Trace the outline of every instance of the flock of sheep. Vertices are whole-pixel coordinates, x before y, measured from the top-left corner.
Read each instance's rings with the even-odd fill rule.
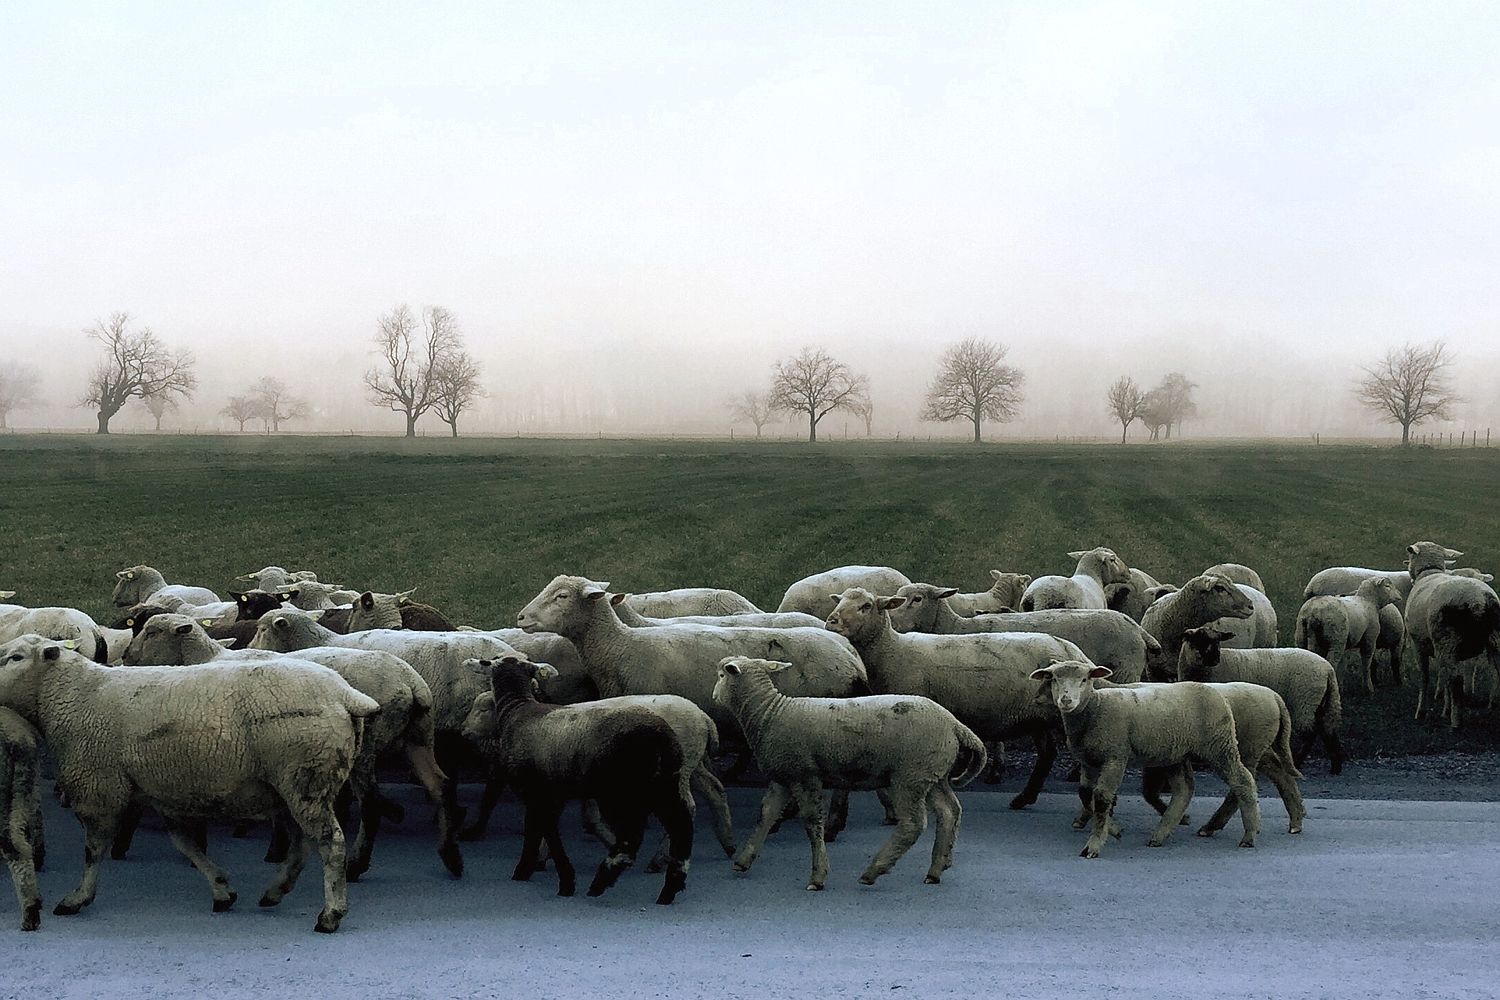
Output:
[[[459,841],[482,837],[500,791],[511,786],[525,807],[524,836],[514,878],[529,879],[550,857],[563,896],[575,892],[575,872],[558,832],[565,804],[580,799],[587,825],[607,849],[587,892],[604,893],[634,861],[653,815],[666,832],[649,870],[666,872],[658,902],[671,903],[687,884],[697,797],[711,809],[716,840],[743,872],[781,821],[800,816],[811,846],[810,890],[828,879],[826,846],[845,825],[850,791],[877,791],[894,830],[860,878],[870,884],[893,867],[935,816],[936,836],[925,881],[936,884],[951,865],[962,809],[954,789],[995,768],[1000,742],[1031,739],[1038,759],[1011,808],[1033,804],[1053,766],[1061,736],[1078,767],[1084,857],[1095,857],[1119,827],[1111,814],[1127,764],[1142,767],[1142,793],[1162,816],[1148,843],[1158,847],[1185,817],[1198,766],[1222,775],[1229,794],[1198,835],[1209,836],[1240,812],[1243,847],[1254,847],[1260,824],[1255,775],[1271,779],[1296,834],[1306,815],[1297,785],[1301,758],[1320,741],[1336,774],[1341,769],[1339,671],[1348,651],[1358,651],[1357,683],[1372,689],[1376,652],[1389,651],[1395,681],[1407,638],[1421,668],[1417,715],[1435,710],[1457,727],[1464,707],[1464,661],[1489,666],[1492,698],[1500,686],[1500,605],[1487,574],[1452,567],[1461,554],[1431,542],[1414,543],[1404,570],[1326,569],[1310,579],[1291,648],[1279,646],[1276,617],[1256,572],[1222,563],[1176,587],[1164,586],[1105,547],[1076,553],[1073,575],[1037,577],[993,571],[989,590],[965,595],[883,567],[845,566],[793,583],[776,612],[764,612],[734,591],[705,588],[627,595],[580,576],[558,576],[517,614],[517,628],[469,629],[405,595],[350,591],[274,566],[237,579],[252,586],[223,602],[212,590],[169,583],[148,565],[119,571],[113,598],[122,618],[106,627],[76,609],[0,604],[0,850],[11,871],[26,931],[41,921],[36,872],[43,860],[38,758],[49,756],[57,793],[86,833],[83,878],[53,912],[73,915],[93,901],[103,856],[125,857],[144,808],[158,812],[173,843],[208,881],[216,913],[236,902],[227,875],[206,856],[208,819],[272,820],[269,859],[281,865],[259,904],[273,907],[295,886],[311,845],[323,865],[324,904],[315,929],[332,933],[348,910],[347,885],[368,870],[381,823],[402,813],[380,790],[376,763],[401,760],[436,803],[436,852],[453,877],[464,871]],[[714,760],[724,752],[754,764],[769,782],[755,831],[738,844]],[[485,789],[469,823],[456,795],[460,770],[480,763]],[[343,838],[348,815],[358,815],[352,847]]]

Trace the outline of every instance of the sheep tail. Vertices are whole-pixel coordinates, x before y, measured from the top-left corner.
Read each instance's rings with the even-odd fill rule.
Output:
[[[1304,778],[1295,765],[1291,743],[1292,723],[1288,707],[1278,694],[1277,701],[1280,713],[1279,724],[1274,743],[1274,752],[1284,769],[1294,778]]]
[[[1330,670],[1324,696],[1317,709],[1315,714],[1319,730],[1323,732],[1336,732],[1341,722],[1342,714],[1340,688],[1336,673]]]
[[[960,723],[955,723],[955,734],[959,742],[959,750],[949,775],[951,784],[955,787],[963,787],[984,771],[988,760],[985,745],[969,728]]]
[[[707,752],[706,757],[711,759],[718,756],[720,752],[720,742],[717,727],[712,718],[708,718],[706,734],[707,736]]]
[[[1487,649],[1490,638],[1500,630],[1500,604],[1493,594],[1484,594],[1482,601],[1443,606],[1438,612],[1438,619],[1441,624],[1456,634],[1458,640],[1454,653],[1455,659],[1461,661],[1478,655]]]

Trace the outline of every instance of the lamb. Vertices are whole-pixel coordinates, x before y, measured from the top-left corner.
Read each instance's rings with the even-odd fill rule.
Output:
[[[1336,669],[1323,657],[1303,648],[1225,649],[1221,644],[1228,634],[1211,625],[1184,630],[1175,679],[1210,683],[1245,682],[1263,685],[1281,696],[1289,710],[1295,747],[1294,764],[1299,768],[1314,737],[1320,739],[1328,756],[1331,774],[1340,775],[1345,757],[1340,741],[1341,695]]]
[[[1224,576],[1237,584],[1248,586],[1263,594],[1267,592],[1260,576],[1255,570],[1242,564],[1234,563],[1220,563],[1205,570],[1204,574],[1216,574]]]
[[[720,616],[762,612],[753,602],[731,590],[712,588],[683,588],[666,591],[631,594],[626,601],[636,612],[644,617],[672,618],[686,616]]]
[[[1105,588],[1107,607],[1112,610],[1125,614],[1136,622],[1141,622],[1145,612],[1163,591],[1163,585],[1148,573],[1135,567],[1129,567],[1129,581],[1110,585]]]
[[[98,663],[109,663],[109,644],[99,625],[88,615],[78,609],[58,607],[28,608],[4,604],[0,609],[0,644],[27,634],[34,634],[59,641],[72,641],[86,655]]]
[[[637,704],[598,707],[599,703],[571,706],[544,705],[534,697],[537,666],[512,652],[493,659],[470,660],[468,669],[488,672],[494,700],[493,730],[467,730],[470,738],[492,737],[499,756],[495,763],[514,785],[525,806],[525,833],[521,856],[512,878],[526,882],[537,869],[540,844],[545,840],[558,874],[560,896],[571,896],[575,890],[575,871],[565,851],[558,828],[558,816],[569,799],[593,799],[616,840],[587,890],[590,896],[602,895],[633,862],[643,839],[646,816],[653,813],[666,829],[670,854],[665,881],[656,903],[669,905],[686,885],[693,839],[693,818],[680,793],[684,752],[670,725],[658,713]]]
[[[1184,630],[1218,622],[1226,618],[1250,618],[1255,607],[1246,593],[1226,577],[1205,574],[1188,580],[1181,589],[1163,596],[1152,604],[1142,620],[1142,627],[1155,637],[1161,647],[1159,651],[1149,651],[1147,657],[1147,680],[1166,681],[1174,678]]]
[[[980,614],[1011,611],[1019,607],[1026,588],[1033,580],[1030,575],[1003,572],[994,568],[990,572],[993,583],[987,591],[969,594],[956,593],[948,599],[948,606],[957,616],[970,617]]]
[[[1375,690],[1372,663],[1381,628],[1381,609],[1397,600],[1395,588],[1387,578],[1371,577],[1361,582],[1354,596],[1340,597],[1319,596],[1308,599],[1299,612],[1295,630],[1295,645],[1323,655],[1336,669],[1348,649],[1358,649],[1360,660],[1360,676],[1367,692],[1373,694]]]
[[[600,696],[597,686],[590,677],[576,646],[561,636],[545,631],[528,632],[520,628],[487,630],[484,634],[494,636],[535,662],[548,664],[556,670],[556,676],[548,676],[540,681],[542,700],[552,704],[569,704],[597,700]]]
[[[639,613],[629,602],[627,594],[611,593],[610,599],[620,620],[629,627],[640,627],[685,624],[702,624],[729,627],[808,628],[821,628],[822,621],[812,616],[798,612],[761,612],[724,615],[692,615],[657,618],[648,617]]]
[[[457,627],[435,608],[429,605],[411,601],[410,597],[414,589],[394,594],[379,594],[369,591],[363,592],[353,604],[349,616],[347,631],[354,632],[375,629],[407,629],[415,631],[453,631]]]
[[[279,566],[267,566],[253,573],[239,575],[235,579],[239,582],[253,582],[257,589],[268,591],[282,589],[294,583],[301,581],[317,582],[318,578],[315,572],[306,570],[296,571],[289,571]]]
[[[38,734],[31,725],[9,708],[0,708],[0,855],[8,866],[21,913],[20,930],[30,932],[39,928],[41,903],[36,874],[43,861],[45,850],[38,779]]]
[[[335,584],[322,583],[315,580],[297,580],[275,589],[285,591],[292,595],[289,600],[292,605],[301,609],[311,611],[347,607],[360,596],[360,592],[347,589]]]
[[[920,696],[882,695],[846,699],[789,698],[777,691],[771,676],[790,664],[743,657],[726,657],[720,662],[713,697],[739,719],[757,762],[770,781],[762,805],[760,823],[734,859],[735,871],[748,872],[773,824],[780,820],[790,800],[797,802],[813,853],[808,890],[822,890],[830,871],[823,831],[822,792],[825,786],[857,790],[889,789],[897,821],[895,830],[861,876],[860,883],[869,885],[892,868],[925,830],[929,805],[937,816],[938,827],[926,884],[939,884],[943,871],[950,867],[962,810],[952,786],[962,786],[983,770],[988,756],[980,739],[940,704]]]
[[[695,790],[707,801],[713,816],[716,836],[727,855],[733,856],[735,848],[732,820],[722,784],[712,769],[712,759],[719,752],[718,730],[709,716],[686,699],[671,695],[648,695],[616,698],[589,702],[591,706],[607,709],[622,705],[640,705],[656,713],[670,725],[682,749],[684,758],[679,792],[691,815],[696,813]],[[499,763],[504,752],[493,735],[497,726],[494,694],[487,690],[477,697],[464,726],[464,732],[489,760]],[[497,783],[494,794],[487,785],[477,821],[481,828],[486,824],[498,798]],[[664,838],[647,869],[650,873],[664,870],[670,854],[668,838]],[[555,669],[547,664],[535,664],[538,683],[544,683]],[[597,805],[591,802],[585,809],[591,820],[597,819]],[[609,834],[605,845],[613,847],[613,833],[606,828],[600,832]]]
[[[83,880],[54,909],[56,916],[74,915],[94,900],[100,865],[120,817],[138,794],[163,816],[175,846],[209,880],[216,913],[230,909],[236,898],[226,876],[191,840],[191,822],[212,813],[239,817],[275,812],[290,818],[291,848],[261,906],[276,906],[295,883],[305,860],[307,837],[316,843],[324,870],[324,905],[314,929],[333,933],[347,911],[344,838],[334,813],[334,800],[353,767],[360,721],[376,713],[380,706],[324,666],[290,659],[183,667],[139,667],[127,670],[102,667],[48,639],[27,635],[0,647],[0,702],[37,726],[57,760],[60,780],[84,829],[86,844]]]
[[[899,589],[896,596],[906,598],[905,603],[889,613],[893,628],[901,633],[959,634],[989,632],[1043,632],[1072,642],[1080,648],[1091,662],[1109,666],[1121,682],[1138,681],[1144,676],[1147,651],[1159,651],[1159,642],[1135,622],[1119,612],[1093,609],[1059,609],[1047,611],[983,614],[970,618],[959,617],[951,608],[955,590],[922,583],[913,583]]]
[[[1057,753],[1051,730],[1056,724],[1054,712],[1037,701],[1035,687],[1027,680],[1032,671],[1054,659],[1084,659],[1084,655],[1075,644],[1046,634],[1023,632],[956,635],[899,634],[891,626],[890,612],[906,603],[903,596],[878,597],[861,588],[850,588],[840,595],[826,627],[846,637],[858,651],[868,671],[871,689],[878,694],[918,695],[935,700],[986,741],[1002,741],[1030,735],[1037,747],[1037,761],[1024,789],[1011,800],[1010,807],[1016,810],[1034,804]]]
[[[386,818],[399,822],[404,811],[380,792],[376,777],[376,761],[389,751],[403,751],[414,773],[435,804],[452,803],[448,779],[436,762],[432,694],[428,685],[407,662],[388,652],[334,647],[313,647],[297,651],[294,658],[320,664],[335,671],[356,690],[377,701],[380,713],[366,725],[349,779],[350,791],[359,808],[359,828],[346,869],[349,881],[357,881],[367,872],[381,821]],[[227,650],[197,623],[182,616],[167,614],[152,617],[130,649],[132,664],[179,665],[274,659],[282,654],[257,649]],[[456,823],[451,808],[443,807],[438,814],[439,857],[452,875],[461,877],[464,863],[456,843]],[[273,847],[268,860],[279,860],[280,850]]]
[[[1303,594],[1304,601],[1319,596],[1341,596],[1353,594],[1363,580],[1373,577],[1387,578],[1395,588],[1399,596],[1396,607],[1404,612],[1405,599],[1412,586],[1411,577],[1405,569],[1387,571],[1358,567],[1331,567],[1315,573],[1305,586]],[[1444,565],[1451,566],[1453,562],[1449,561]]]
[[[1129,582],[1129,572],[1123,560],[1109,548],[1098,547],[1090,550],[1070,552],[1068,556],[1078,561],[1074,573],[1070,578],[1052,575],[1036,578],[1026,588],[1021,601],[1020,611],[1036,611],[1063,608],[1107,609],[1106,590],[1110,586]]]
[[[1456,729],[1461,719],[1463,682],[1458,670],[1460,662],[1485,654],[1494,682],[1500,682],[1500,597],[1483,580],[1448,572],[1447,565],[1463,554],[1427,540],[1408,545],[1408,568],[1413,582],[1406,601],[1406,628],[1417,653],[1421,684],[1415,717],[1422,718],[1427,712],[1434,660],[1437,690],[1448,689],[1449,726]]]
[[[795,611],[809,614],[824,622],[837,602],[831,596],[853,587],[861,587],[873,593],[894,593],[899,587],[912,582],[906,575],[890,567],[872,566],[843,566],[810,576],[790,585],[777,610],[782,612]]]
[[[1096,688],[1093,680],[1109,677],[1110,669],[1076,659],[1056,662],[1031,672],[1031,678],[1043,683],[1042,692],[1060,713],[1069,747],[1081,768],[1079,796],[1093,816],[1093,830],[1080,856],[1097,859],[1110,828],[1110,816],[1126,766],[1134,760],[1149,768],[1166,768],[1172,799],[1147,843],[1159,848],[1184,816],[1192,794],[1192,760],[1200,760],[1225,779],[1238,805],[1245,831],[1239,846],[1253,847],[1261,823],[1255,779],[1241,760],[1233,713],[1224,695],[1210,685],[1189,682]]]
[[[145,603],[150,598],[177,598],[188,604],[198,606],[216,605],[222,603],[218,595],[212,591],[201,587],[167,584],[163,575],[157,570],[147,565],[137,565],[116,573],[117,582],[112,595],[112,603],[117,607],[125,607]]]

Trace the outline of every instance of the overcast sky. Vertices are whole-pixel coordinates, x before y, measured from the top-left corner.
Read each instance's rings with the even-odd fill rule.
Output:
[[[39,365],[61,397],[89,352],[80,328],[121,308],[200,356],[206,397],[262,366],[311,392],[305,359],[331,359],[354,395],[377,315],[398,301],[451,307],[497,384],[583,379],[613,400],[651,392],[690,368],[708,398],[756,380],[775,358],[810,342],[838,349],[874,378],[877,412],[903,426],[941,345],[973,332],[1008,342],[1038,404],[1055,392],[1093,394],[1122,370],[1154,382],[1180,346],[1208,386],[1243,359],[1291,351],[1319,366],[1406,339],[1446,338],[1462,355],[1500,355],[1500,7],[1493,3],[879,4],[331,4],[21,3],[0,6],[0,346]]]

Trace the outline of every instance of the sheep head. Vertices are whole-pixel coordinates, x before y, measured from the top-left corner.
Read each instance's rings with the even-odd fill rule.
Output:
[[[845,637],[857,646],[871,641],[891,626],[887,612],[905,605],[907,599],[899,596],[879,597],[862,588],[853,587],[840,594],[829,596],[835,601],[835,607],[825,622],[825,628]]]
[[[1069,557],[1077,560],[1076,575],[1090,575],[1098,578],[1102,586],[1107,587],[1112,584],[1125,583],[1130,581],[1129,570],[1124,561],[1111,549],[1104,547],[1098,547],[1088,550],[1069,552]]]
[[[1233,633],[1208,625],[1200,627],[1186,629],[1183,633],[1183,642],[1179,652],[1177,675],[1177,680],[1205,680],[1206,668],[1218,665],[1221,659],[1221,643],[1234,637]]]
[[[1094,690],[1093,680],[1112,676],[1111,668],[1096,665],[1086,661],[1068,660],[1061,661],[1053,660],[1048,666],[1035,671],[1030,675],[1032,679],[1042,682],[1045,690],[1050,688],[1052,700],[1061,713],[1065,715],[1076,711],[1086,704]]]
[[[719,663],[716,682],[711,697],[715,703],[726,708],[731,707],[735,691],[751,677],[766,677],[791,667],[791,663],[741,656],[724,657]]]
[[[517,625],[526,632],[553,632],[573,640],[581,639],[596,614],[605,614],[618,621],[607,598],[609,583],[597,582],[580,576],[558,575],[517,614]]]
[[[989,591],[1002,605],[1013,608],[1018,606],[1026,588],[1032,581],[1031,575],[1004,572],[993,568],[990,572],[993,581]]]
[[[1446,571],[1453,565],[1453,561],[1462,556],[1462,552],[1450,549],[1430,541],[1419,541],[1408,546],[1407,568],[1410,575],[1414,580],[1422,573],[1434,570]]]
[[[889,613],[890,625],[898,632],[931,632],[936,626],[942,602],[958,593],[957,588],[940,587],[925,583],[913,583],[901,586],[896,593],[897,597],[904,599],[904,603],[892,609]]]

